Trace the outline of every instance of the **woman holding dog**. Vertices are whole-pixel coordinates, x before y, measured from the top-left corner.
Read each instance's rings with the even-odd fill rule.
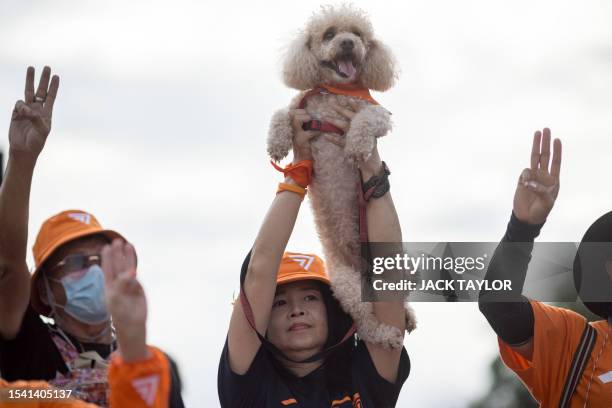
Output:
[[[343,144],[342,138],[302,130],[302,124],[312,119],[303,109],[292,110],[294,162],[285,168],[285,180],[281,183],[252,248],[243,265],[241,298],[235,302],[225,346],[221,357],[218,376],[218,388],[221,405],[225,407],[393,407],[411,367],[405,348],[389,349],[357,339],[351,333],[352,320],[341,308],[329,289],[329,280],[322,262],[316,255],[284,252],[291,234],[311,177],[312,157],[310,142],[314,137],[327,137],[332,143]],[[371,242],[401,242],[401,228],[389,191],[367,203],[367,225]],[[374,304],[374,312],[380,321],[404,331],[406,326],[403,302],[379,302]],[[385,174],[377,149],[360,167],[362,179],[365,183],[375,176]],[[348,109],[335,106],[344,120],[325,119],[346,131],[356,108]]]

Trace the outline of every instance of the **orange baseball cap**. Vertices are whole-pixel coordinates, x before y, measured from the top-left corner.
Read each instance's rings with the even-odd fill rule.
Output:
[[[31,292],[30,301],[33,308],[39,313],[43,315],[48,315],[51,311],[50,307],[43,303],[40,298],[37,281],[39,279],[41,271],[41,266],[53,253],[58,248],[62,245],[73,240],[91,235],[100,234],[107,237],[111,240],[118,238],[125,240],[123,236],[115,231],[103,229],[97,219],[91,214],[85,211],[79,210],[67,210],[53,216],[46,220],[42,225],[38,233],[36,240],[32,249],[35,263],[35,269],[31,278]]]
[[[317,280],[330,285],[330,280],[325,269],[324,263],[317,255],[291,252],[285,252],[282,257],[277,277],[277,285],[303,280]]]

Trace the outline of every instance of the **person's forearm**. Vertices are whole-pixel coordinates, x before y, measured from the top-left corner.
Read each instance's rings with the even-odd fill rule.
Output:
[[[30,156],[17,153],[11,151],[9,157],[6,173],[0,189],[0,264],[6,267],[25,262],[27,249],[29,202],[31,185],[34,167],[36,160]]]
[[[397,213],[390,192],[377,199],[372,198],[368,201],[366,209],[369,241],[374,242],[381,242],[400,243],[402,240],[402,234]]]
[[[298,194],[288,191],[282,191],[276,195],[267,213],[261,226],[253,246],[248,275],[250,279],[265,277],[271,280],[276,279],[276,275],[281,259],[294,227],[302,200],[304,200]],[[295,184],[290,178],[286,178],[285,183]]]
[[[370,242],[383,242],[394,243],[398,245],[398,250],[401,250],[402,234],[399,219],[390,192],[378,198],[370,198],[366,205],[366,216],[368,232],[368,238]],[[405,318],[404,303],[400,301],[383,301],[374,303],[374,313],[381,322],[394,326],[404,331],[406,322]],[[382,165],[382,162],[378,156],[377,151],[370,160],[367,166],[362,166],[361,171],[362,179],[364,182],[368,180],[379,172]]]
[[[542,225],[532,226],[518,220],[514,214],[512,214],[505,233],[500,243],[494,253],[486,273],[485,279],[492,280],[498,279],[509,280],[512,282],[512,290],[508,296],[515,298],[520,297],[523,287],[534,244],[534,240],[539,234]],[[493,291],[487,291],[483,289],[480,294],[481,296],[492,296],[497,293]]]
[[[532,252],[534,239],[538,236],[542,225],[533,226],[520,221],[513,214],[509,223],[505,234],[495,251],[485,275],[485,280],[511,280],[512,288],[511,293],[500,293],[482,290],[479,296],[479,308],[499,337],[510,345],[518,345],[530,339],[533,334],[533,311],[529,302],[522,294],[523,287]]]
[[[26,263],[29,197],[31,183],[35,160],[11,153],[8,163],[6,175],[0,188],[0,336],[11,339],[17,332],[19,328],[30,297],[30,277]]]
[[[388,192],[380,198],[370,198],[366,205],[366,215],[369,241],[374,242],[393,242],[398,243],[402,241],[402,234],[398,216],[390,192]],[[362,179],[364,182],[368,180],[379,173],[382,166],[382,162],[376,150],[370,159],[360,169]]]
[[[117,327],[117,339],[119,355],[123,358],[124,361],[129,362],[141,361],[147,359],[150,355],[149,351],[146,344],[146,327],[143,327],[137,330],[134,328],[128,328],[122,329],[121,327]]]

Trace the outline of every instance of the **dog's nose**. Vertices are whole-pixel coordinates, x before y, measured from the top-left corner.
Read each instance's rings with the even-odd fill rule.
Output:
[[[349,39],[346,39],[341,42],[341,47],[343,51],[352,51],[354,47],[354,45],[353,41]]]

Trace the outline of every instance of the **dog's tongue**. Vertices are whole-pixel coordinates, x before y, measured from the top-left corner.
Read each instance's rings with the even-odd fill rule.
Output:
[[[345,60],[347,61],[339,61],[338,63],[338,67],[339,71],[346,75],[348,77],[352,77],[356,71],[356,70],[351,61],[349,60]]]

